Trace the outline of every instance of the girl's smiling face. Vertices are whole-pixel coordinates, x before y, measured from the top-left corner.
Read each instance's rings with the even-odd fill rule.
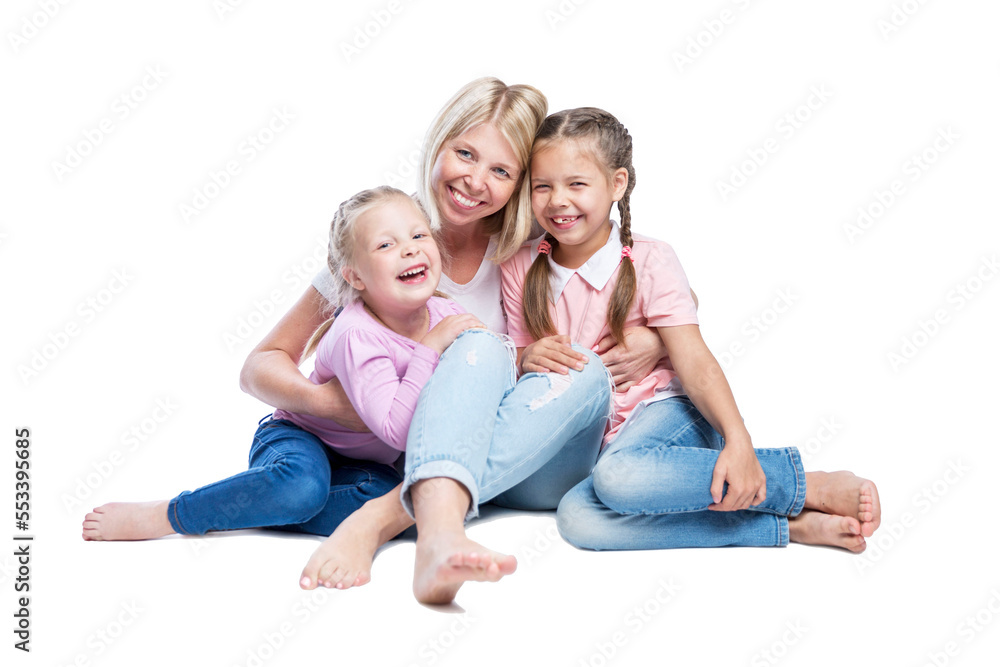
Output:
[[[375,313],[403,314],[423,307],[437,288],[441,272],[440,253],[430,231],[429,223],[412,202],[400,197],[364,212],[356,219],[350,265],[343,269],[344,278],[362,293],[363,299]]]
[[[559,242],[554,257],[558,263],[575,269],[584,263],[606,243],[611,229],[609,218],[611,206],[623,197],[628,181],[627,169],[621,168],[609,175],[605,166],[599,162],[593,142],[583,140],[557,139],[546,142],[535,150],[531,164],[531,199],[534,216],[541,226]]]
[[[438,154],[432,169],[432,186],[440,213],[447,222],[457,226],[483,219],[498,211],[507,204],[517,185],[522,171],[517,158],[510,144],[494,125],[486,123],[471,128],[444,144]]]

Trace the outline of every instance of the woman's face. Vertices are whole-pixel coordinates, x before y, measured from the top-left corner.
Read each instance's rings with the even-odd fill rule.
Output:
[[[473,127],[444,144],[438,154],[432,169],[432,188],[441,215],[446,222],[455,225],[463,225],[483,219],[503,208],[512,195],[521,175],[522,168],[511,146],[495,126],[491,124],[482,124]]]

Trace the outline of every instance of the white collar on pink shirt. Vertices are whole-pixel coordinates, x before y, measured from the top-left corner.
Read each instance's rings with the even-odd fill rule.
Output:
[[[578,275],[596,290],[600,291],[605,287],[617,268],[621,260],[622,245],[620,241],[620,234],[618,221],[611,219],[612,229],[606,244],[592,256],[589,260],[577,269],[566,268],[556,263],[550,255],[548,259],[550,268],[550,298],[553,303],[557,303],[565,287],[574,274]],[[531,243],[531,256],[532,262],[537,257],[539,244],[544,237],[543,235]]]

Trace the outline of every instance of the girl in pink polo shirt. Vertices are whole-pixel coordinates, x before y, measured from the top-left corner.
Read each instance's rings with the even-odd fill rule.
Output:
[[[631,137],[614,116],[597,108],[580,108],[549,115],[535,138],[530,169],[533,211],[546,236],[524,246],[501,268],[509,334],[518,346],[520,371],[566,373],[579,359],[570,342],[589,348],[609,334],[625,345],[624,329],[643,325],[659,332],[667,352],[646,378],[614,394],[614,415],[593,473],[564,496],[557,510],[558,527],[565,539],[579,547],[595,549],[641,549],[716,546],[785,546],[789,541],[837,546],[859,553],[881,521],[876,485],[849,472],[804,472],[797,448],[754,449],[722,370],[701,337],[696,310],[684,272],[669,244],[632,234],[629,201],[635,183]],[[621,221],[609,219],[611,205],[617,202]]]

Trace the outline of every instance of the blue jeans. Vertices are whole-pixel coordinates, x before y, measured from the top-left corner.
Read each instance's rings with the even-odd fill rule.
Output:
[[[471,329],[462,333],[440,358],[438,366],[421,393],[408,435],[402,502],[408,513],[413,516],[410,488],[418,481],[439,477],[455,479],[469,491],[472,500],[466,518],[470,519],[478,515],[478,504],[492,500],[495,504],[522,509],[555,509],[563,494],[588,475],[597,458],[610,406],[610,379],[601,361],[593,352],[574,346],[590,358],[582,371],[570,370],[568,376],[555,373],[527,373],[517,380],[510,350],[501,338],[487,330]]]
[[[257,429],[250,452],[248,470],[192,491],[184,491],[169,502],[168,517],[173,529],[180,534],[200,535],[209,531],[266,528],[327,536],[348,516],[369,500],[383,496],[399,484],[402,476],[391,466],[376,462],[356,460],[341,456],[311,433],[287,420],[265,418]]]
[[[713,471],[724,441],[685,395],[649,404],[633,418],[604,451],[590,476],[567,493],[557,509],[557,526],[565,539],[576,546],[591,549],[652,549],[731,546],[785,546],[788,542],[788,516],[798,515],[805,502],[805,475],[797,448],[755,449],[767,481],[765,502],[748,510],[724,512],[705,509],[713,502],[710,492]]]

